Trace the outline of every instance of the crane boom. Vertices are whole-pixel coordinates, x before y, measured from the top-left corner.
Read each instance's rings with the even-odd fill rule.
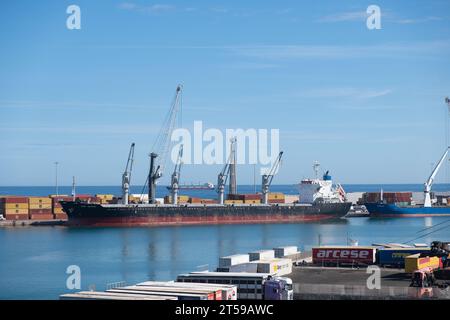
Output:
[[[176,122],[178,114],[181,108],[182,85],[178,85],[169,111],[167,114],[152,148],[152,152],[150,155],[150,169],[148,177],[148,191],[149,203],[155,203],[156,186],[157,180],[163,176],[164,169],[171,143],[171,136],[176,126]]]
[[[132,143],[130,148],[127,162],[125,170],[122,176],[122,200],[123,204],[128,204],[129,198],[129,191],[131,179],[131,175],[133,166],[134,158],[134,153],[135,143]]]
[[[439,170],[447,155],[448,155],[449,147],[447,147],[444,153],[435,167],[432,172],[428,179],[425,183],[424,186],[425,186],[424,191],[424,207],[431,207],[431,195],[430,197],[431,188],[433,184],[435,177],[437,174]]]
[[[220,173],[219,172],[217,185],[218,199],[218,203],[220,204],[224,204],[224,194],[225,188],[228,178],[232,172],[232,166],[234,162],[235,164],[235,153],[233,150],[233,144],[237,143],[236,142],[236,139],[231,139],[231,151],[228,159],[225,165]]]
[[[178,202],[178,197],[179,183],[181,171],[183,152],[183,145],[180,145],[179,153],[178,154],[177,159],[174,170],[172,174],[171,181],[171,182],[172,204],[176,205]]]
[[[269,172],[268,173],[263,175],[262,178],[262,200],[263,204],[268,204],[268,198],[269,188],[271,184],[275,174],[277,173],[281,162],[282,154],[283,156],[283,151],[281,151],[278,156]]]

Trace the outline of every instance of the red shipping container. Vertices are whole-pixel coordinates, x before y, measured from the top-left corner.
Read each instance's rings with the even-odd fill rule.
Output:
[[[52,214],[52,210],[50,209],[29,209],[29,213],[30,215],[35,214]]]
[[[0,202],[3,203],[28,203],[28,197],[3,197],[5,198],[0,198]]]
[[[312,249],[312,258],[314,264],[329,263],[352,264],[356,263],[369,264],[374,264],[376,260],[376,249],[371,247],[353,247],[350,246],[346,247],[316,247]]]
[[[261,199],[261,195],[259,194],[244,194],[243,196],[244,200],[259,200]]]
[[[29,218],[28,214],[6,214],[5,217],[6,220],[29,220]]]
[[[53,214],[31,214],[30,217],[31,220],[53,220]]]
[[[285,203],[285,200],[283,199],[269,199],[268,202],[271,203],[275,203],[273,204],[278,203]]]
[[[63,213],[58,213],[54,215],[54,219],[59,220],[67,220],[68,218],[67,214]]]

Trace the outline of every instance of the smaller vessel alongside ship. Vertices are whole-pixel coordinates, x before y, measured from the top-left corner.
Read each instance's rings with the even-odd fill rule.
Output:
[[[435,178],[439,170],[447,156],[450,149],[447,147],[444,153],[434,168],[431,174],[424,185],[424,196],[423,205],[416,205],[411,202],[411,193],[389,193],[388,199],[386,199],[386,194],[381,191],[379,194],[379,199],[376,201],[366,201],[364,204],[371,216],[380,217],[418,217],[441,216],[450,216],[450,208],[449,203],[445,204],[444,203],[438,204],[436,200],[431,198],[431,189]]]

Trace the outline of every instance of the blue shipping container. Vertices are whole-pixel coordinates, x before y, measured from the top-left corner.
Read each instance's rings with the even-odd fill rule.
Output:
[[[377,250],[377,264],[383,266],[390,266],[402,268],[405,266],[405,257],[415,254],[420,253],[425,253],[430,252],[430,248],[385,248]]]

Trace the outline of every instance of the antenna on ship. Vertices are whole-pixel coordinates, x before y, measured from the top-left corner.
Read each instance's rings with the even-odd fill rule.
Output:
[[[229,190],[229,194],[237,194],[237,187],[236,170],[237,156],[236,151],[237,139],[238,138],[234,137],[230,139],[231,144],[230,149],[230,175]]]
[[[320,163],[317,161],[315,161],[313,165],[313,169],[315,173],[315,178],[318,179],[318,174],[320,166]]]
[[[73,176],[72,187],[72,196],[74,202],[76,197],[75,180],[75,176]]]

